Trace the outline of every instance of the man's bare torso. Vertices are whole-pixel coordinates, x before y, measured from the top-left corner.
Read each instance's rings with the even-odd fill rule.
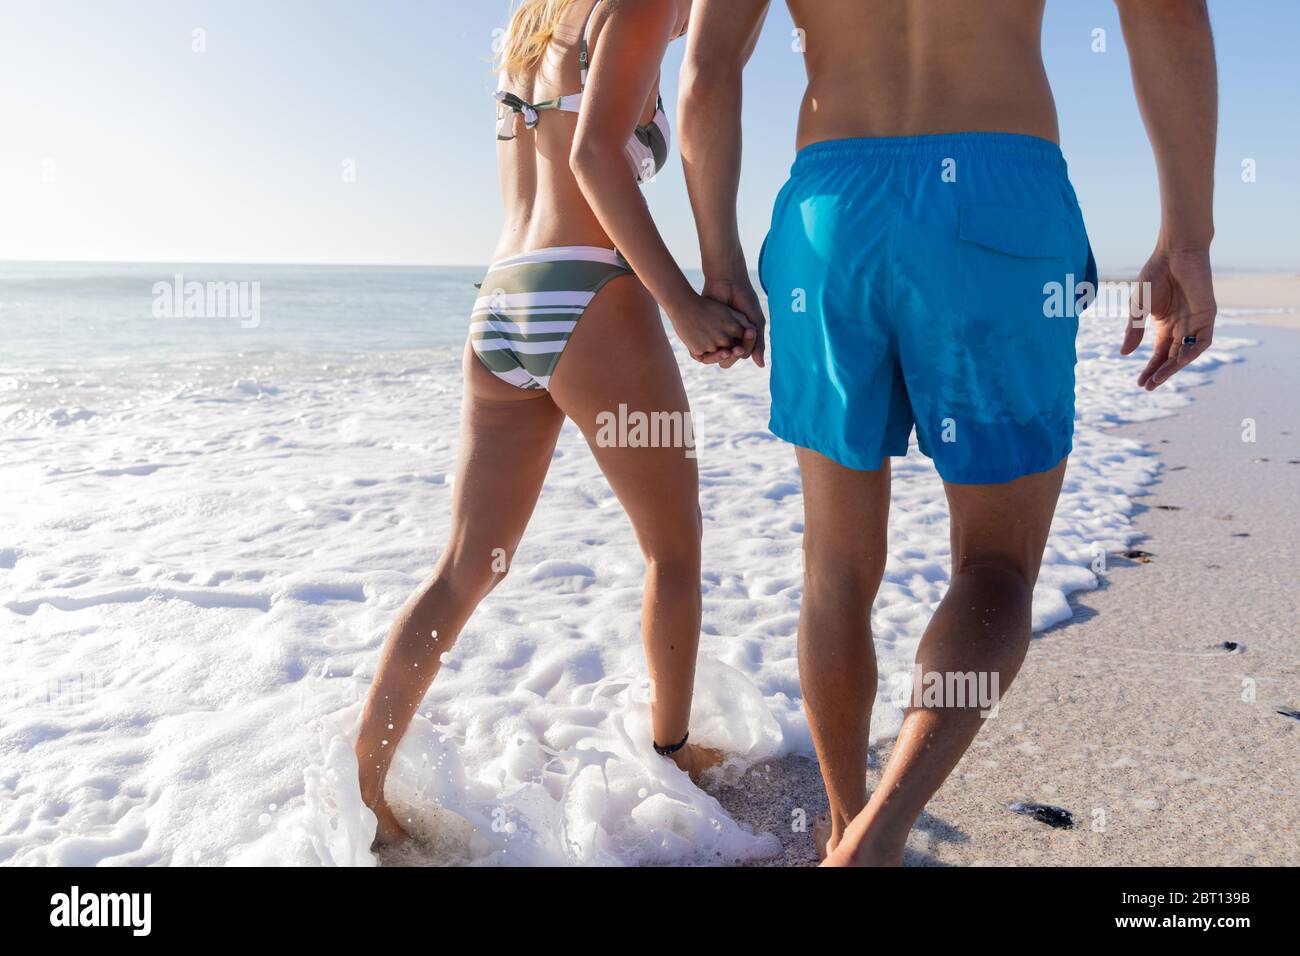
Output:
[[[1058,141],[1055,106],[1042,61],[1040,47],[1044,0],[787,0],[804,49],[809,84],[800,115],[798,145],[839,138],[871,136],[902,136],[979,130],[1021,133]]]

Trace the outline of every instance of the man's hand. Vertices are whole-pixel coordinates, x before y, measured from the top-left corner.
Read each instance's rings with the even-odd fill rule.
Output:
[[[728,368],[737,361],[752,357],[756,365],[762,368],[765,364],[765,330],[766,320],[757,295],[746,275],[736,279],[710,278],[705,281],[702,291],[704,296],[721,302],[746,318],[754,333],[754,338],[745,340],[746,350],[739,354],[734,354],[719,361],[723,368]]]
[[[695,360],[705,364],[722,364],[727,367],[752,350],[757,334],[745,316],[713,298],[692,293],[688,299],[666,311],[674,330]]]
[[[1157,250],[1139,274],[1139,285],[1130,302],[1130,319],[1120,354],[1128,355],[1135,351],[1143,339],[1146,315],[1150,314],[1157,330],[1152,357],[1136,382],[1150,392],[1204,352],[1211,344],[1217,311],[1208,249],[1173,252]],[[1194,337],[1194,344],[1185,344],[1188,337]],[[1142,301],[1149,289],[1149,301]]]
[[[1141,272],[1140,281],[1149,284],[1151,301],[1131,307],[1130,325],[1121,352],[1130,355],[1142,340],[1145,315],[1148,310],[1157,324],[1153,356],[1137,381],[1150,392],[1209,348],[1216,311],[1208,252],[1214,233],[1213,218],[1214,168],[1217,134],[1217,72],[1212,31],[1205,1],[1117,0],[1139,105],[1155,154],[1161,194],[1161,232],[1156,251]]]
[[[744,315],[751,330],[739,349],[734,348],[699,359],[727,367],[752,354],[757,364],[764,364],[763,315],[744,268],[736,209],[741,166],[743,71],[756,45],[771,0],[694,0],[681,76],[678,124],[680,155],[700,240],[701,263],[707,278],[704,294]]]

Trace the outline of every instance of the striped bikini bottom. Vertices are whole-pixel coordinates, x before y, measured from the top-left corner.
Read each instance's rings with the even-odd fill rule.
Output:
[[[598,247],[573,246],[539,249],[499,261],[489,268],[473,310],[470,331],[472,349],[485,366],[500,379],[522,389],[547,389],[549,380],[578,321],[599,290],[611,279],[633,274],[629,265],[616,251]]]

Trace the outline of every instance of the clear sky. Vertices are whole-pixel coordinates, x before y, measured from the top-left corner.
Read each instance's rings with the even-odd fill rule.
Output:
[[[493,33],[507,23],[508,0],[0,0],[0,259],[482,264],[490,257],[500,220],[494,161],[491,49]],[[1215,260],[1220,268],[1300,268],[1300,3],[1295,0],[1212,0],[1222,87]],[[1044,49],[1062,120],[1063,143],[1103,271],[1140,265],[1154,244],[1158,210],[1153,164],[1130,88],[1126,53],[1111,0],[1048,0]],[[742,226],[752,255],[762,241],[772,201],[793,156],[793,129],[804,78],[785,7],[778,0],[747,76]],[[647,191],[665,236],[687,266],[699,261],[679,164],[675,161]],[[673,114],[682,44],[677,43],[664,69],[665,97]],[[1107,52],[1092,52],[1095,28],[1107,30]],[[1257,182],[1242,183],[1241,163],[1256,162]]]

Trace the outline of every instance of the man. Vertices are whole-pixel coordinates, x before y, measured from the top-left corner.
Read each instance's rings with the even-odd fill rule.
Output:
[[[909,708],[880,785],[868,799],[865,786],[869,715],[878,682],[868,620],[885,564],[891,456],[904,455],[912,428],[944,481],[952,524],[952,580],[919,645],[916,672],[927,675],[980,674],[1005,692],[1020,667],[1030,639],[1032,594],[1072,441],[1076,320],[1047,308],[1047,292],[1096,278],[1090,248],[1059,149],[1056,114],[1039,47],[1044,0],[788,0],[805,52],[808,83],[798,127],[799,157],[777,204],[759,268],[771,312],[772,431],[797,446],[805,500],[805,588],[799,628],[800,683],[830,803],[829,824],[818,833],[828,865],[899,865],[913,822],[970,745],[983,719],[977,701]],[[1163,214],[1155,250],[1142,272],[1155,329],[1154,354],[1137,381],[1153,390],[1209,347],[1216,313],[1209,263],[1217,108],[1216,71],[1208,14],[1202,0],[1117,0],[1136,90],[1158,165]],[[756,43],[770,0],[694,0],[680,106],[683,163],[699,230],[707,293],[762,323],[739,240],[735,207],[741,157],[742,70]],[[1142,340],[1144,323],[1135,311],[1121,350],[1130,354]]]

